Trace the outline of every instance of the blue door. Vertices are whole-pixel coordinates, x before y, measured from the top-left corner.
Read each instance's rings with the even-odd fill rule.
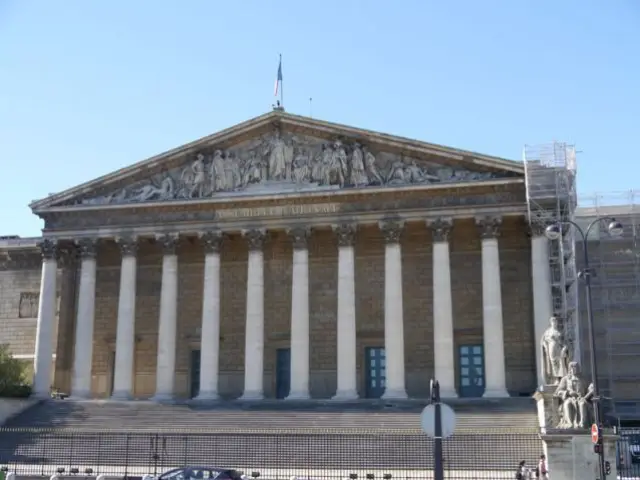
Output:
[[[276,398],[283,399],[289,395],[290,391],[291,354],[290,353],[290,348],[282,348],[276,350]]]
[[[459,392],[461,397],[482,397],[485,387],[484,354],[482,345],[464,345],[459,347],[459,373],[460,385]]]
[[[200,382],[200,369],[201,361],[200,350],[192,350],[190,358],[190,394],[191,398],[195,398],[199,394]]]
[[[384,393],[386,385],[386,357],[384,347],[367,347],[365,350],[365,380],[366,384],[365,391],[366,398],[380,398]]]

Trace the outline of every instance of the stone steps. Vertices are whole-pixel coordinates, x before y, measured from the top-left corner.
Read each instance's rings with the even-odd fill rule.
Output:
[[[408,402],[394,405],[361,402],[347,405],[312,403],[291,404],[287,402],[251,404],[229,403],[213,405],[162,405],[149,402],[65,401],[46,401],[10,421],[0,432],[0,464],[45,465],[47,475],[55,472],[55,466],[104,468],[114,469],[128,466],[153,472],[187,464],[215,465],[248,470],[274,469],[307,471],[343,469],[349,471],[373,469],[420,470],[432,468],[433,442],[420,431],[420,412],[425,404]],[[533,401],[476,402],[451,402],[457,413],[456,435],[444,441],[444,457],[448,468],[466,470],[514,470],[520,460],[534,462],[543,449],[537,434],[537,421]]]
[[[264,404],[233,404],[201,405],[177,404],[169,405],[143,401],[135,402],[109,402],[93,401],[79,402],[66,400],[47,402],[29,410],[4,425],[9,428],[53,428],[57,430],[159,432],[188,430],[224,431],[295,430],[342,429],[419,431],[422,405],[400,405],[396,407],[383,407],[373,404],[365,404],[345,406],[316,404],[292,404],[271,406]],[[537,418],[533,403],[529,401],[497,404],[452,404],[457,416],[456,431],[476,431],[501,430],[510,431],[537,431]]]

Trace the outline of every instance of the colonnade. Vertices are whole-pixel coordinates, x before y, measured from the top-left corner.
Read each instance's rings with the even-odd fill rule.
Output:
[[[499,247],[498,239],[501,223],[500,217],[475,218],[481,237],[483,330],[486,378],[484,397],[507,397]],[[386,358],[386,386],[383,399],[406,399],[401,236],[404,222],[394,220],[379,223],[385,240],[384,283],[384,343]],[[454,334],[449,238],[453,222],[446,217],[427,220],[433,236],[433,292],[434,376],[439,380],[443,397],[456,397]],[[337,380],[336,401],[357,399],[356,354],[355,238],[357,228],[356,224],[333,225],[338,245],[337,312]],[[244,388],[241,400],[258,400],[264,398],[264,267],[263,252],[266,230],[252,229],[241,232],[248,244]],[[307,245],[310,229],[303,225],[287,230],[293,246],[291,312],[291,389],[288,399],[310,399],[309,282],[309,255]],[[213,230],[199,234],[205,249],[203,303],[201,325],[201,355],[199,400],[213,400],[218,398],[220,318],[220,274],[223,231]],[[161,401],[173,398],[175,391],[175,376],[178,308],[178,234],[166,234],[156,237],[163,250],[158,339],[155,399]],[[136,238],[116,238],[121,254],[120,287],[118,303],[113,399],[131,399],[134,393],[135,316],[137,257]],[[71,395],[78,398],[90,398],[96,287],[96,239],[84,238],[76,242],[81,258],[74,359]],[[56,245],[46,239],[42,244],[43,263],[35,358],[34,393],[39,396],[48,395],[56,308]],[[550,280],[543,270],[548,264],[548,251],[538,234],[532,238],[533,298],[550,296]],[[534,303],[536,327],[547,313],[547,302],[540,300]]]

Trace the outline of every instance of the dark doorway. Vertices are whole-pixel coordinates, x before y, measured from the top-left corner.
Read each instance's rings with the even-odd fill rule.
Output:
[[[459,392],[461,397],[482,397],[485,390],[484,352],[483,345],[463,345],[459,347],[459,371],[460,385]]]
[[[276,398],[283,399],[289,395],[290,391],[291,369],[291,352],[290,348],[281,348],[276,350]]]
[[[365,347],[365,394],[367,398],[380,398],[384,393],[386,386],[386,356],[384,347]]]

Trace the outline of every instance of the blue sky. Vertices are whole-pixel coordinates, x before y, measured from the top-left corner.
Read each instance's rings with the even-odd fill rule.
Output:
[[[278,55],[283,54],[285,107],[292,113],[309,115],[309,97],[313,98],[313,117],[520,160],[523,145],[563,140],[579,146],[579,193],[624,191],[638,186],[636,143],[640,138],[640,3],[636,0],[597,1],[593,0],[492,0],[300,1],[128,0],[92,1],[80,0],[50,1],[0,0],[0,165],[4,174],[0,196],[0,234],[38,235],[42,223],[26,206],[30,202],[271,110]]]

